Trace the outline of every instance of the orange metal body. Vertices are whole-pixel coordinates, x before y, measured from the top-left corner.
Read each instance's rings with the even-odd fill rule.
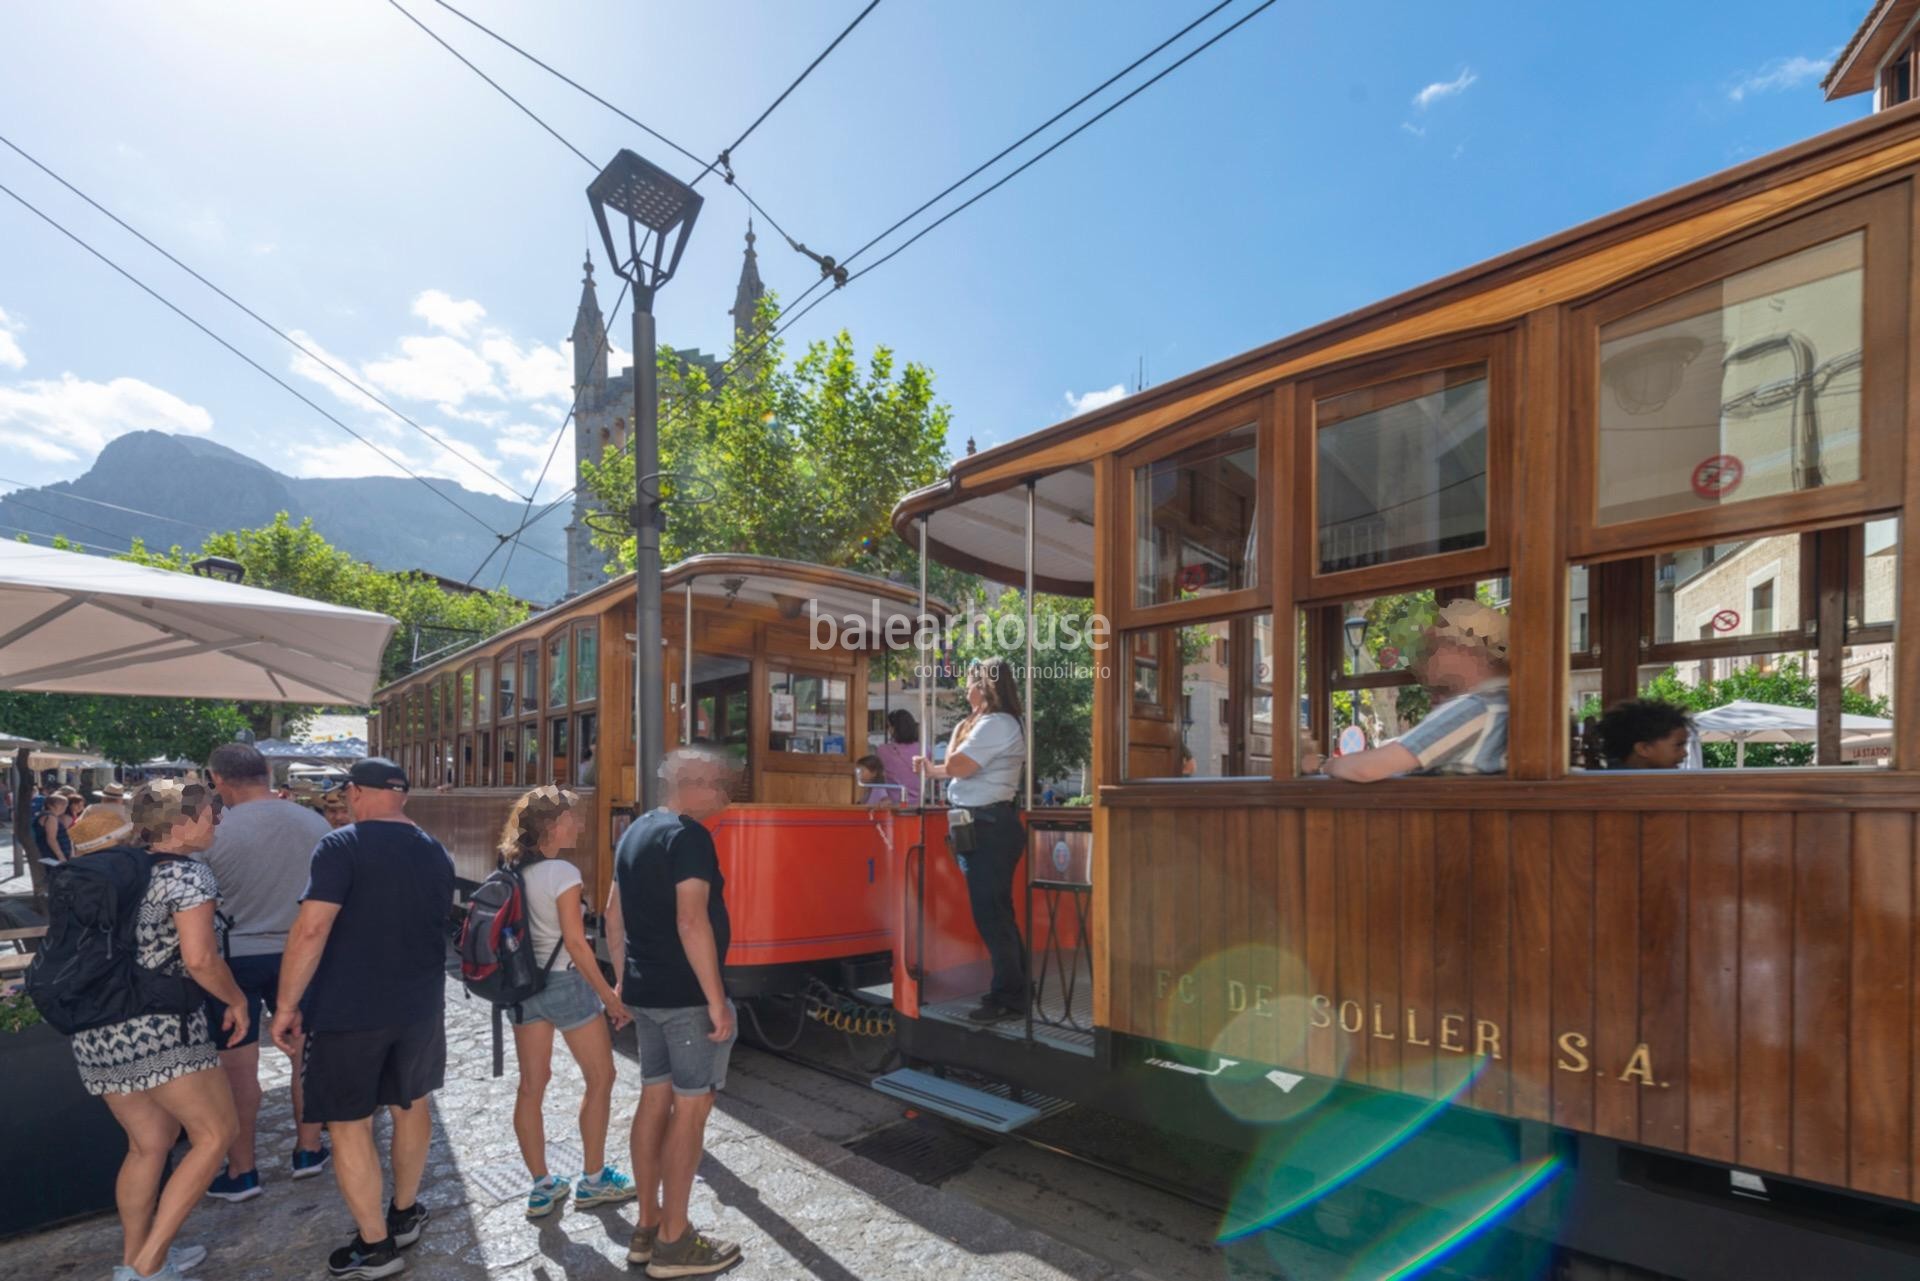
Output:
[[[917,824],[888,810],[847,806],[736,805],[709,821],[723,877],[732,933],[727,969],[799,965],[887,952],[892,945],[899,904],[895,879],[904,832]]]

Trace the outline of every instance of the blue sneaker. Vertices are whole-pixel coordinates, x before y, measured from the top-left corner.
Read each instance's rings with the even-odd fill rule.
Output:
[[[543,1218],[554,1212],[566,1200],[572,1188],[566,1179],[551,1174],[535,1181],[529,1193],[526,1214],[529,1219]]]
[[[330,1162],[330,1147],[323,1141],[320,1147],[314,1150],[296,1149],[291,1156],[292,1179],[299,1180],[315,1176],[321,1173]]]
[[[189,1281],[170,1260],[160,1271],[144,1279],[132,1267],[124,1265],[116,1265],[113,1275],[113,1281]]]
[[[190,1245],[170,1248],[168,1252],[167,1263],[183,1274],[196,1267],[206,1259],[208,1252],[204,1246]]]
[[[206,1196],[234,1203],[242,1202],[261,1195],[262,1190],[257,1170],[234,1176],[223,1169],[222,1173],[214,1178],[207,1190]]]
[[[609,1163],[595,1176],[582,1175],[574,1188],[575,1203],[578,1207],[587,1208],[599,1205],[620,1203],[634,1199],[637,1195],[637,1188],[633,1181]]]

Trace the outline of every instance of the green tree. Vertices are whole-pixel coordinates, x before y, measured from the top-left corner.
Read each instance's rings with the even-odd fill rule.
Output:
[[[1089,599],[1040,594],[1035,595],[1033,707],[1026,709],[1034,728],[1035,779],[1056,779],[1077,771],[1090,758],[1094,667],[1112,661],[1116,650],[1108,636],[1106,648],[1094,648],[1103,636],[1090,630],[1094,603]],[[972,606],[978,624],[955,635],[955,658],[962,666],[976,659],[999,657],[1012,661],[1018,677],[1025,662],[1024,609],[1020,593],[1009,588],[990,600],[982,586],[968,599],[954,604]]]
[[[158,758],[203,761],[212,749],[248,725],[246,717],[235,703],[215,700],[35,693],[20,691],[0,691],[0,722],[11,733],[32,739],[90,749],[108,760],[134,764]]]
[[[898,362],[890,349],[876,346],[863,364],[844,329],[830,341],[815,342],[789,367],[780,341],[752,348],[719,387],[664,346],[658,353],[661,390],[660,458],[666,496],[710,501],[670,502],[662,555],[668,563],[701,552],[757,553],[875,573],[902,572],[915,566],[914,554],[890,532],[889,515],[900,495],[936,480],[945,464],[949,409],[935,400],[932,373],[920,364]],[[609,447],[600,460],[583,465],[583,484],[608,513],[627,513],[635,496],[632,452]],[[635,543],[622,518],[607,517],[595,534],[595,545],[608,554],[612,571],[632,569]],[[759,326],[777,326],[779,309],[770,295],[760,303]]]

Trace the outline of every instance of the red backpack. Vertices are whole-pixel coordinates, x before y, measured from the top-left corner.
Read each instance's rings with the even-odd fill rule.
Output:
[[[532,927],[526,908],[525,883],[517,869],[503,866],[492,873],[471,896],[457,944],[462,984],[474,996],[501,1007],[516,1007],[542,990],[549,971],[565,943],[557,943],[543,966],[531,955]]]

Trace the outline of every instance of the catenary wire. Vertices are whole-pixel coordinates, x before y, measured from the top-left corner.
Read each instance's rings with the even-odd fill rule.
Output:
[[[211,526],[188,521],[182,519],[93,498],[67,491],[55,490],[40,484],[6,476],[0,476],[0,484],[9,484],[47,496],[51,496],[181,525],[199,532],[214,534],[223,532]],[[7,501],[15,491],[0,494],[0,501]]]
[[[583,152],[505,88],[495,81],[396,0],[388,0],[389,4],[443,48],[471,70],[588,166],[597,170],[598,166]]]
[[[12,493],[0,496],[0,503],[6,503],[24,510],[36,513],[54,521],[72,525],[118,539],[127,536],[120,533],[77,518],[62,516],[19,498]]]
[[[265,318],[108,209],[5,136],[0,134],[0,142],[80,199],[289,345],[317,363],[374,403],[494,483],[521,497],[518,490],[451,443],[398,409],[322,356]]]
[[[117,556],[125,555],[128,549],[110,547],[65,537],[64,535],[49,535],[9,524],[0,523],[0,529],[7,529],[19,534],[49,539],[49,546],[53,537],[62,537],[71,546],[81,547]]]
[[[406,474],[435,496],[490,533],[495,532],[487,522],[422,476],[204,324],[74,232],[6,185],[0,183],[0,191],[67,238],[222,347]],[[561,564],[560,558],[538,552]]]

